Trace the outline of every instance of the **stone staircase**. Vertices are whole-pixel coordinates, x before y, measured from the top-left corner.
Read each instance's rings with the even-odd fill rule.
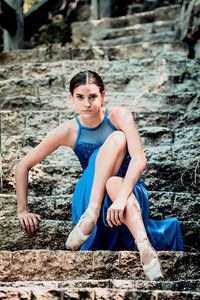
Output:
[[[0,200],[0,299],[196,299],[200,299],[199,210],[199,143],[200,139],[199,88],[199,62],[187,58],[187,46],[176,40],[175,27],[180,11],[180,1],[175,1],[171,6],[157,7],[152,11],[142,12],[112,19],[108,18],[97,21],[90,21],[73,24],[73,44],[66,47],[52,46],[0,54],[1,149],[3,166],[2,171]],[[39,233],[32,235],[24,234],[19,227],[19,222],[16,216],[15,167],[24,155],[39,143],[47,133],[65,120],[76,116],[68,94],[69,79],[81,69],[91,69],[97,71],[103,78],[107,92],[105,104],[109,106],[120,105],[128,107],[132,112],[138,126],[149,164],[143,174],[149,193],[150,218],[159,219],[176,216],[180,222],[186,248],[186,252],[158,252],[164,271],[165,280],[152,282],[146,280],[141,268],[138,253],[126,251],[95,251],[73,252],[65,251],[64,243],[73,225],[71,221],[70,206],[74,186],[81,174],[81,167],[72,150],[66,147],[59,148],[29,171],[29,208],[42,216]]]

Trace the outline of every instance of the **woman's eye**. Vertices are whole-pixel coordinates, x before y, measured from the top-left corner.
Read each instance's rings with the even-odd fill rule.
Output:
[[[82,100],[84,98],[81,96],[77,96],[78,101],[79,100]]]
[[[90,97],[93,101],[96,97],[96,95],[93,95]]]

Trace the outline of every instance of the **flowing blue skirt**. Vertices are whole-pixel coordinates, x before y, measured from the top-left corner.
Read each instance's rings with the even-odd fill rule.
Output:
[[[134,187],[133,192],[140,206],[141,213],[146,231],[149,239],[156,251],[185,251],[179,222],[176,217],[172,217],[161,220],[157,220],[149,219],[149,207],[148,194],[144,184],[144,180],[140,178]],[[138,250],[136,244],[134,243],[134,239],[126,225],[114,226],[110,228],[106,220],[107,210],[112,203],[107,192],[104,197],[100,216],[95,226],[89,239],[81,246],[80,250],[131,250],[136,251]],[[100,148],[99,148],[94,151],[90,157],[88,164],[81,177],[76,184],[72,198],[72,220],[74,224],[77,224],[80,218],[87,208],[88,206],[94,178],[96,157]],[[128,166],[122,162],[122,164],[117,175],[118,176],[124,177]]]

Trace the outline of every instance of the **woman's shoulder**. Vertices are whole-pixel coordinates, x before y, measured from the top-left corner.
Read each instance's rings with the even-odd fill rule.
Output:
[[[121,106],[111,106],[106,108],[108,108],[108,117],[115,127],[120,130],[119,122],[117,121],[119,121],[119,117],[124,115],[128,110],[128,108]]]
[[[61,140],[63,146],[67,146],[71,147],[73,145],[74,135],[76,135],[77,130],[78,126],[77,122],[76,122],[75,118],[72,119],[63,121],[55,130],[56,131],[59,133],[62,138],[62,142]]]

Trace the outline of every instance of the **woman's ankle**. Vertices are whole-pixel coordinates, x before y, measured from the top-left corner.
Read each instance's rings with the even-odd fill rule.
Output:
[[[148,237],[144,237],[144,238],[137,240],[135,240],[136,244],[140,254],[141,260],[142,260],[144,264],[148,264],[153,258],[155,256],[155,252],[151,245],[149,240]]]

